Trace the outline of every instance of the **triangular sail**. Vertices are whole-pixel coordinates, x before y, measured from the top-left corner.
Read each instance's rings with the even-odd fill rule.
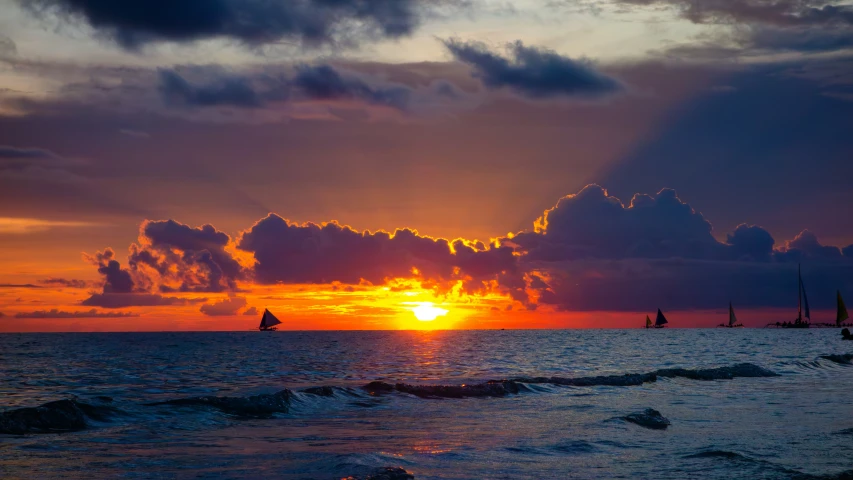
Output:
[[[846,320],[849,319],[849,315],[839,290],[837,293],[837,318],[836,322],[838,326],[839,325]]]
[[[647,314],[646,319],[646,327],[650,327],[652,324],[652,322],[649,316]]]
[[[731,302],[730,301],[729,316],[729,325],[732,326],[736,324],[737,323],[737,319],[734,312]]]
[[[667,319],[664,316],[660,309],[658,309],[655,325],[663,325],[668,323]]]
[[[272,313],[265,309],[264,313],[261,320],[260,328],[266,328],[271,327],[277,325],[282,322],[276,318]]]
[[[804,312],[804,316],[809,319],[810,319],[810,311],[806,293],[804,286],[805,285],[801,283],[802,287],[803,300]]]

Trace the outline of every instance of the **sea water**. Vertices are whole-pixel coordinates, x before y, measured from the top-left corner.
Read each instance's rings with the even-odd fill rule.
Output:
[[[750,478],[787,479],[848,478],[853,467],[853,370],[848,357],[823,358],[853,351],[835,329],[787,330],[741,329],[443,331],[0,334],[0,411],[65,399],[111,406],[108,418],[88,419],[88,428],[79,432],[0,436],[0,476],[4,478],[341,478],[389,466],[402,467],[419,479],[516,478]],[[521,377],[582,377],[652,372],[664,368],[706,369],[750,363],[779,375],[703,381],[678,376],[632,386],[562,386],[545,383],[529,384],[520,393],[484,398],[425,398],[398,392],[372,396],[361,387],[372,381],[418,385],[458,385]],[[241,397],[278,392],[286,388],[295,392],[288,412],[261,417],[241,415],[201,405],[148,405],[157,402],[201,396]],[[667,430],[652,430],[624,421],[623,416],[653,407],[672,422]],[[333,386],[330,397],[299,393],[300,388]]]

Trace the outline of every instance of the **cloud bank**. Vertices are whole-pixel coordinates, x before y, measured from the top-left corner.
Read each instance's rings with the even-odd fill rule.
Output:
[[[742,224],[719,241],[704,216],[678,197],[674,190],[664,189],[654,195],[636,194],[627,205],[598,185],[589,185],[576,194],[565,196],[533,222],[533,228],[488,243],[427,237],[409,228],[388,232],[359,231],[336,222],[299,224],[272,213],[232,239],[210,225],[194,228],[172,221],[142,223],[140,243],[130,246],[130,269],[122,269],[109,249],[92,257],[105,279],[104,293],[95,295],[84,304],[114,307],[131,305],[125,298],[134,298],[134,304],[166,305],[192,301],[159,295],[166,291],[229,291],[229,298],[200,307],[205,315],[235,315],[247,306],[246,299],[235,294],[239,282],[263,285],[331,284],[384,286],[411,280],[441,296],[450,292],[460,295],[502,294],[509,304],[531,309],[546,306],[559,310],[601,310],[648,311],[660,307],[666,309],[714,309],[733,301],[741,307],[781,307],[795,304],[797,264],[801,264],[815,308],[830,308],[835,290],[853,291],[853,245],[841,248],[821,244],[815,235],[807,230],[780,244],[761,226]],[[242,265],[235,260],[236,250],[252,256],[252,264]]]
[[[226,38],[251,46],[290,42],[304,47],[339,46],[355,46],[365,41],[401,38],[412,34],[420,25],[426,16],[440,9],[459,3],[451,0],[221,0],[127,0],[119,2],[100,0],[19,0],[22,6],[39,18],[56,18],[68,22],[84,22],[127,50],[137,50],[147,44],[157,42],[187,42],[215,38]]]

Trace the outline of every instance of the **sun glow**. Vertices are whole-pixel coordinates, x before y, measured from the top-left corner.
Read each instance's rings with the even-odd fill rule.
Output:
[[[433,321],[440,316],[444,316],[448,314],[448,310],[437,307],[431,302],[420,302],[415,305],[411,309],[415,316],[420,321]]]

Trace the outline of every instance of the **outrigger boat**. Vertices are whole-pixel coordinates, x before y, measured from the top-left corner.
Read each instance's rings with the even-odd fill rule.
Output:
[[[728,324],[721,324],[717,327],[728,328],[743,328],[745,325],[738,323],[731,303],[730,301],[729,310],[729,320]]]
[[[798,315],[796,320],[792,322],[777,322],[774,324],[769,324],[765,327],[790,328],[809,328],[811,324],[810,311],[807,297],[802,279],[800,266],[798,264]],[[804,315],[807,320],[804,320]]]
[[[663,314],[659,308],[658,310],[656,319],[653,325],[649,315],[646,316],[646,323],[645,328],[664,328],[668,322]]]
[[[259,328],[260,331],[274,331],[278,329],[275,326],[282,323],[279,319],[277,319],[267,308],[265,310],[260,323]]]

